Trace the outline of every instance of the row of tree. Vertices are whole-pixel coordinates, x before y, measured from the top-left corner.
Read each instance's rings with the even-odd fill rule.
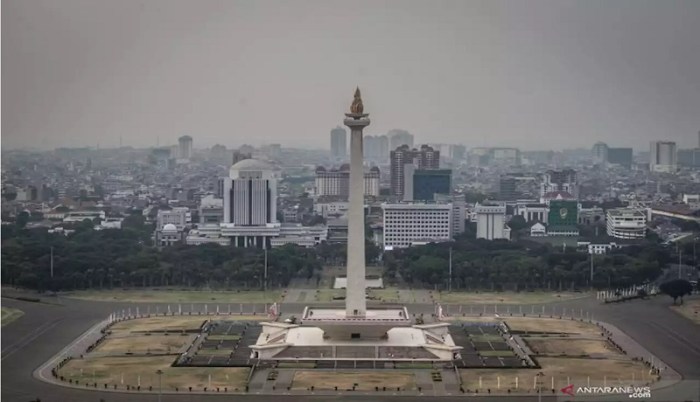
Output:
[[[461,289],[523,290],[530,289],[566,289],[587,287],[606,288],[624,287],[651,281],[658,277],[671,258],[669,252],[660,246],[649,244],[643,246],[632,246],[618,250],[606,255],[590,256],[586,253],[570,249],[565,251],[546,245],[529,242],[489,241],[462,237],[455,242],[432,244],[417,248],[398,249],[384,254],[387,280],[404,281],[417,286],[427,285],[431,287]],[[593,268],[593,279],[591,283],[591,264]],[[450,253],[452,264],[450,277]]]
[[[85,222],[74,225],[75,233],[68,236],[49,232],[45,229],[26,229],[18,225],[2,225],[2,261],[1,278],[3,284],[46,290],[143,286],[234,287],[259,288],[265,286],[265,256],[262,250],[227,247],[211,244],[199,246],[177,246],[160,249],[152,247],[150,238],[153,228],[145,223],[140,213],[125,219],[121,230],[93,230],[93,223]],[[383,259],[386,281],[442,289],[488,289],[492,290],[565,289],[588,287],[605,288],[625,287],[654,280],[672,259],[669,249],[651,242],[641,246],[630,246],[604,255],[591,257],[587,253],[569,249],[565,250],[529,241],[490,241],[474,238],[467,233],[453,242],[426,245],[382,253],[378,247],[368,241],[366,245],[366,261],[371,264]],[[323,265],[346,265],[346,245],[324,243],[311,250],[290,245],[270,250],[267,255],[267,287],[285,287],[294,277],[317,278]],[[683,255],[695,258],[689,248]],[[591,282],[591,264],[593,268],[593,278]]]
[[[1,278],[3,284],[43,290],[58,290],[92,288],[152,286],[225,287],[263,288],[265,284],[269,287],[286,287],[292,278],[300,276],[310,278],[321,268],[321,261],[313,250],[296,247],[292,245],[269,250],[267,257],[267,277],[265,277],[265,255],[263,250],[228,247],[211,244],[199,246],[175,246],[159,250],[149,245],[148,230],[142,230],[137,221],[132,228],[129,222],[123,230],[93,230],[91,224],[78,224],[74,226],[76,232],[68,236],[49,232],[45,229],[26,229],[6,225],[2,226],[2,255]]]

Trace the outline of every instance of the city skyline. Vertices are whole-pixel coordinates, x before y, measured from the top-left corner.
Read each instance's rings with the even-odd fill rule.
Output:
[[[229,2],[62,2],[59,8],[49,1],[26,2],[10,1],[3,3],[3,148],[81,146],[117,147],[120,143],[141,148],[174,143],[182,135],[192,135],[196,148],[224,145],[279,143],[285,146],[324,148],[318,145],[339,122],[336,111],[344,109],[346,88],[360,85],[370,101],[367,106],[381,117],[366,134],[377,135],[402,127],[416,136],[416,143],[456,143],[470,147],[513,146],[526,150],[540,148],[590,148],[596,140],[642,152],[653,141],[676,141],[679,149],[696,147],[700,118],[696,112],[700,99],[700,84],[693,78],[700,67],[700,2],[619,2],[602,4],[587,2],[442,2],[437,7],[426,3],[386,3],[380,8],[369,2],[309,2],[296,4]],[[310,113],[315,117],[298,126],[286,124]],[[259,25],[271,27],[261,35]]]

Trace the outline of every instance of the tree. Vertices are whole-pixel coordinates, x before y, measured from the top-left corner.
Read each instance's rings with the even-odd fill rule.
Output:
[[[522,215],[514,215],[508,223],[508,226],[514,231],[519,231],[527,227],[528,224]]]
[[[678,298],[680,298],[681,304],[683,304],[683,296],[692,294],[693,287],[692,284],[688,281],[684,279],[675,279],[664,283],[660,285],[659,290],[663,293],[668,295],[674,299],[673,304],[675,305]]]
[[[27,211],[23,211],[18,214],[16,219],[16,223],[19,228],[24,228],[27,224],[29,220],[30,216],[28,212]]]

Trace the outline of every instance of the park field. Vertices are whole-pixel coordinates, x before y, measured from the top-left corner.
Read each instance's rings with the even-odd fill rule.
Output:
[[[222,291],[190,290],[154,289],[133,289],[123,290],[111,289],[109,290],[88,290],[63,293],[63,296],[78,299],[96,301],[113,301],[143,303],[254,303],[273,303],[280,300],[281,295],[279,291],[240,290]]]
[[[541,304],[587,297],[589,293],[577,292],[432,292],[435,301],[447,304]]]
[[[138,354],[152,353],[163,354],[165,353],[172,354],[178,353],[184,346],[192,342],[194,335],[183,336],[176,334],[166,336],[164,335],[155,335],[147,336],[143,335],[118,337],[108,337],[96,350],[96,352],[114,354],[114,353],[125,354],[129,353]]]
[[[382,371],[340,372],[317,371],[297,371],[294,376],[292,384],[292,390],[306,390],[312,386],[317,390],[334,390],[336,386],[340,390],[345,390],[352,389],[354,384],[357,384],[355,391],[374,391],[376,387],[391,389],[401,388],[401,390],[416,390],[416,385],[414,376],[411,372]]]
[[[559,389],[570,384],[577,386],[587,386],[590,382],[590,386],[622,386],[635,385],[639,386],[656,380],[655,376],[649,374],[649,369],[640,362],[628,360],[614,359],[598,359],[555,357],[538,357],[542,369],[468,369],[460,370],[464,388],[471,390],[479,389],[505,392],[509,389],[516,392],[525,392],[536,389],[538,381],[543,390]],[[539,372],[544,373],[538,380],[536,376]]]
[[[176,387],[181,391],[189,387],[201,391],[205,386],[210,389],[218,387],[222,388],[227,387],[229,391],[237,389],[241,391],[245,389],[250,368],[218,368],[172,367],[173,356],[154,356],[152,357],[97,357],[72,360],[59,370],[58,375],[74,381],[97,383],[99,388],[107,383],[109,388],[116,384],[122,390],[128,385],[135,388],[140,383],[141,389],[146,389],[150,386],[157,390],[158,384],[157,370],[162,370],[162,387],[165,392],[174,391]]]
[[[595,325],[590,323],[573,320],[552,318],[524,317],[509,317],[497,318],[493,317],[456,316],[447,318],[451,321],[460,322],[460,321],[473,322],[490,322],[503,321],[507,324],[511,331],[526,332],[579,335],[596,338],[600,338],[600,329]]]
[[[686,299],[682,305],[671,306],[671,308],[680,314],[684,316],[692,321],[697,324],[700,324],[700,299],[696,298],[697,299]]]
[[[266,315],[255,315],[257,316],[247,315],[232,315],[210,316],[189,315],[183,316],[161,316],[135,319],[122,321],[117,323],[109,329],[113,332],[112,333],[116,334],[124,332],[129,333],[162,332],[177,332],[198,330],[205,321],[213,319],[244,321],[260,321],[268,319]]]
[[[20,310],[13,308],[5,307],[1,307],[1,326],[7,325],[21,317],[24,313]]]

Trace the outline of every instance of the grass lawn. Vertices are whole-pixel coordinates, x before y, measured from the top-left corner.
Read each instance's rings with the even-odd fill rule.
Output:
[[[567,300],[586,297],[588,293],[561,292],[477,292],[433,292],[433,296],[435,300],[443,303],[464,304],[536,304],[553,302],[563,300]]]
[[[415,379],[413,373],[405,372],[388,372],[384,371],[360,372],[340,372],[318,371],[297,371],[294,376],[292,387],[293,390],[305,390],[312,386],[320,390],[332,390],[337,386],[339,390],[352,389],[353,384],[358,384],[355,390],[362,391],[374,391],[375,387],[384,387],[396,389],[398,386],[403,390],[412,390],[416,389]]]
[[[92,290],[78,291],[65,293],[66,297],[88,300],[101,301],[117,301],[146,303],[150,302],[157,303],[267,303],[272,303],[280,300],[281,293],[277,291],[242,290],[224,291],[154,289],[138,289],[122,290],[112,289],[110,290]]]
[[[125,332],[141,332],[154,331],[163,332],[167,331],[174,332],[186,330],[198,330],[201,326],[208,318],[205,316],[196,316],[164,316],[144,318],[123,321],[115,324],[111,329],[112,333]]]
[[[697,324],[700,324],[700,299],[695,298],[697,299],[685,300],[683,305],[671,306],[673,310],[681,314]],[[3,311],[3,321],[4,319],[4,309]]]
[[[498,319],[494,317],[464,317],[456,316],[449,318],[453,321],[458,322],[488,322],[505,321],[512,331],[524,331],[553,333],[572,334],[579,334],[594,337],[600,337],[600,330],[595,325],[590,323],[566,319],[545,318],[531,317],[509,317]]]
[[[20,310],[13,308],[1,307],[1,326],[7,325],[21,317],[24,313]]]
[[[372,297],[379,301],[393,303],[404,301],[401,297],[398,289],[394,288],[388,288],[384,289],[368,289],[368,296]]]
[[[121,389],[127,385],[137,386],[139,379],[142,389],[151,386],[155,389],[158,385],[158,377],[156,373],[159,369],[163,371],[162,382],[164,391],[172,391],[177,386],[181,391],[190,386],[198,390],[209,386],[209,378],[211,374],[211,387],[226,387],[230,390],[237,388],[242,391],[245,387],[250,368],[217,368],[169,367],[174,359],[170,356],[155,356],[153,357],[102,357],[72,360],[59,370],[59,375],[82,382],[98,382],[98,387],[105,383],[110,385],[117,384]],[[122,386],[122,375],[124,381]]]
[[[167,336],[159,335],[153,335],[147,336],[143,335],[120,337],[108,337],[95,351],[103,353],[133,353],[142,354],[147,352],[156,353],[168,353],[177,354],[184,345],[191,343],[194,335],[184,336],[175,334]]]
[[[241,339],[241,336],[237,334],[234,334],[230,335],[209,335],[206,340],[237,340]]]
[[[534,352],[542,354],[548,354],[561,355],[559,354],[576,355],[609,354],[619,355],[619,353],[610,347],[606,340],[573,339],[568,339],[536,338],[526,337],[523,338]]]
[[[595,325],[590,323],[566,319],[542,318],[516,317],[509,317],[504,319],[512,331],[523,331],[542,332],[555,333],[578,334],[596,336],[600,336],[600,330]]]
[[[478,342],[502,341],[503,341],[503,337],[499,335],[487,334],[483,334],[485,335],[470,335],[470,337],[473,341]]]
[[[551,389],[552,381],[554,377],[554,389],[559,389],[572,383],[576,386],[587,386],[590,377],[590,386],[606,386],[640,385],[655,380],[654,376],[649,376],[649,370],[642,363],[627,360],[541,357],[537,359],[543,368],[539,369],[464,369],[460,370],[464,388],[472,390],[479,388],[485,390],[490,388],[493,392],[498,389],[499,378],[500,376],[500,390],[504,393],[507,389],[516,390],[516,376],[518,384],[517,388],[523,392],[535,389],[536,374],[541,371],[544,375],[540,381],[543,389]],[[481,377],[481,387],[479,387],[479,377]]]
[[[478,353],[478,354],[485,357],[511,357],[516,356],[512,351],[508,350],[494,350],[488,351],[490,350],[481,351],[481,349]]]
[[[346,293],[344,289],[318,289],[314,300],[317,302],[334,302],[333,297],[337,297],[340,296],[345,297]],[[334,300],[337,301],[339,300]]]
[[[162,316],[136,319],[123,321],[116,324],[111,328],[112,333],[133,332],[177,332],[185,330],[198,330],[206,320],[245,321],[260,321],[269,319],[266,315],[255,315],[257,316],[247,315],[199,316],[200,315],[173,316]]]
[[[223,348],[219,349],[213,348],[203,348],[196,352],[198,356],[223,356],[231,354],[233,350],[230,348]]]

